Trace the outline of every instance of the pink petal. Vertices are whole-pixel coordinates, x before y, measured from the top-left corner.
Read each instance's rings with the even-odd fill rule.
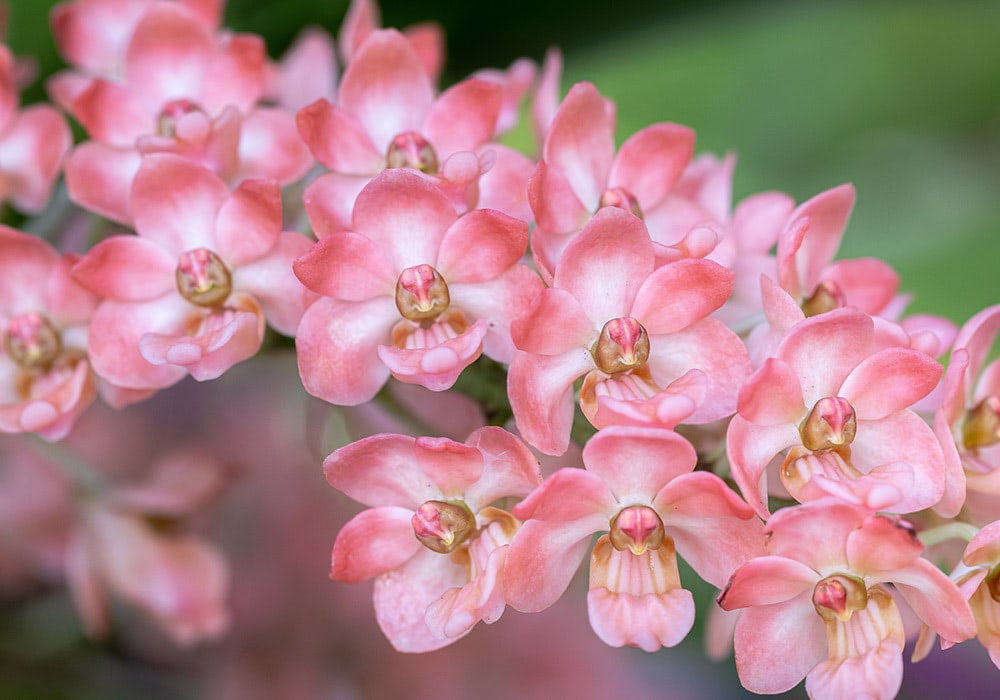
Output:
[[[548,288],[542,290],[528,308],[511,322],[511,334],[517,348],[529,353],[541,355],[553,355],[563,353],[573,347],[589,347],[596,339],[598,333],[578,301],[568,292],[561,289]]]
[[[590,546],[592,533],[607,527],[606,517],[600,513],[568,522],[547,522],[531,520],[523,524],[515,536],[508,551],[504,576],[504,585],[508,604],[521,612],[538,612],[554,604],[566,589]]]
[[[713,318],[705,318],[678,332],[650,337],[650,354],[648,362],[654,378],[660,386],[667,386],[694,368],[702,371],[708,379],[706,397],[702,405],[685,421],[689,423],[706,423],[732,415],[736,410],[738,391],[752,370],[747,351],[739,337],[722,323]]]
[[[314,25],[300,30],[292,44],[284,54],[270,90],[277,104],[294,111],[303,108],[320,98],[332,97],[336,90],[338,72],[333,39],[324,29]]]
[[[498,362],[509,363],[516,351],[511,336],[511,315],[529,307],[543,290],[544,285],[532,268],[520,264],[512,267],[495,279],[485,282],[467,285],[456,284],[450,286],[450,294],[453,305],[473,318],[486,321],[487,333],[483,340],[483,353]]]
[[[482,475],[476,483],[469,485],[465,492],[466,503],[475,510],[486,506],[504,497],[511,496],[523,497],[542,484],[538,461],[525,444],[516,436],[498,427],[488,426],[477,430],[469,436],[466,443],[481,452],[485,461]]]
[[[0,160],[9,185],[8,195],[18,209],[30,213],[38,213],[46,206],[64,157],[72,145],[72,137],[65,119],[57,110],[47,105],[35,105],[23,110],[5,132],[0,143]]]
[[[314,164],[313,158],[298,133],[292,113],[280,109],[257,107],[243,121],[238,154],[240,166],[240,176],[244,178],[263,178],[276,180],[280,185],[286,185],[301,179]]]
[[[458,151],[474,151],[490,139],[495,129],[501,108],[503,96],[502,87],[495,82],[471,77],[453,86],[440,95],[433,105],[423,125],[423,134],[430,142],[441,160]]]
[[[638,132],[625,141],[614,160],[608,178],[609,186],[622,186],[636,197],[641,207],[652,208],[663,200],[690,161],[694,151],[695,135],[693,130],[680,125],[669,123],[659,123],[648,127]]]
[[[778,511],[769,519],[766,530],[769,535],[767,547],[769,553],[803,563],[816,571],[826,571],[847,568],[846,538],[849,533],[857,529],[872,512],[866,508],[827,499],[800,506],[787,507]]]
[[[341,405],[357,405],[371,400],[388,378],[389,371],[378,357],[376,346],[388,343],[392,325],[398,318],[398,313],[385,297],[378,297],[368,301],[356,302],[344,302],[323,298],[312,304],[303,316],[296,335],[296,344],[299,372],[304,386],[308,392],[329,402]]]
[[[168,4],[164,6],[152,6],[134,29],[123,58],[125,81],[151,99],[159,98],[164,103],[173,98],[188,98],[200,96],[206,68],[215,49],[209,29],[179,8]]]
[[[383,249],[397,271],[419,264],[437,265],[440,245],[447,231],[457,217],[451,205],[438,189],[415,172],[408,169],[390,169],[382,172],[359,194],[354,206],[353,230],[366,236]]]
[[[85,88],[75,94],[70,109],[73,115],[81,124],[91,138],[110,146],[125,148],[131,148],[137,136],[155,131],[155,117],[141,101],[138,96],[123,86],[100,79],[95,79]]]
[[[759,556],[741,566],[735,571],[717,601],[724,611],[786,603],[805,593],[811,596],[814,586],[823,576],[808,566],[798,561],[779,556]]]
[[[170,154],[154,154],[144,157],[134,180],[129,201],[136,230],[145,238],[155,241],[171,252],[179,253],[199,247],[214,248],[215,216],[231,192],[222,181],[211,171],[189,160]]]
[[[800,378],[806,405],[811,405],[821,398],[829,396],[836,396],[847,377],[861,361],[871,354],[874,330],[872,320],[860,311],[844,308],[806,319],[797,325],[782,342],[778,350],[778,356],[787,362]]]
[[[802,392],[798,377],[794,373],[789,365],[777,358],[768,358],[760,368],[755,372],[741,389],[739,394],[738,411],[740,416],[750,422],[760,425],[798,424],[806,413],[806,408],[802,399]]]
[[[663,487],[653,500],[654,507],[663,515],[664,525],[676,543],[677,551],[702,579],[719,588],[725,585],[733,571],[750,559],[764,554],[763,524],[754,516],[753,510],[734,493],[732,489],[713,474],[699,471],[681,475]]]
[[[562,455],[568,448],[574,410],[572,385],[575,380],[593,368],[593,359],[588,350],[581,348],[573,348],[562,354],[551,356],[542,356],[519,352],[515,353],[508,372],[508,395],[517,425],[518,431],[527,442],[547,455]]]
[[[371,32],[381,26],[381,16],[379,6],[372,0],[352,0],[342,21],[338,38],[339,50],[344,63],[350,63]]]
[[[405,652],[427,652],[453,643],[454,638],[437,638],[424,620],[428,607],[442,596],[448,589],[465,585],[469,579],[465,567],[454,564],[448,556],[423,548],[401,567],[388,574],[377,577],[373,596],[377,623],[395,649]]]
[[[73,266],[73,275],[76,281],[95,294],[123,301],[135,301],[154,298],[173,291],[176,287],[175,274],[178,259],[158,244],[137,236],[114,236],[101,241]]]
[[[411,521],[414,511],[396,506],[384,506],[368,509],[361,512],[342,527],[334,543],[331,558],[330,578],[347,583],[357,583],[398,568],[423,548],[415,536]]]
[[[801,439],[796,426],[785,424],[770,426],[760,426],[743,419],[739,414],[732,418],[727,431],[727,453],[730,463],[733,477],[745,499],[761,517],[767,519],[769,512],[767,496],[768,492],[765,471],[772,459],[782,450],[792,445],[799,443]]]
[[[642,221],[630,213],[617,208],[605,207],[599,211],[579,235],[566,248],[555,271],[554,287],[565,289],[577,299],[595,325],[602,325],[608,320],[627,315],[634,305],[638,291],[653,269],[654,258],[652,245]]]
[[[652,653],[663,647],[674,647],[685,638],[693,625],[695,617],[695,605],[690,591],[680,588],[676,559],[672,550],[662,547],[637,556],[628,551],[616,552],[605,534],[595,545],[590,565],[590,589],[587,598],[590,623],[595,632],[605,643],[615,647],[635,646]]]
[[[155,365],[171,364],[184,366],[195,380],[204,381],[217,378],[234,365],[255,355],[262,344],[265,325],[263,313],[252,298],[244,296],[238,299],[232,296],[228,302],[233,305],[220,310],[206,313],[197,312],[198,326],[192,331],[190,321],[182,328],[163,333],[147,332],[140,338],[139,349],[144,359]]]
[[[549,522],[571,522],[588,517],[596,513],[601,515],[605,520],[617,510],[618,506],[615,496],[599,476],[589,471],[573,468],[564,468],[555,472],[538,488],[514,508],[514,515],[521,520],[533,520]]]
[[[823,269],[830,263],[838,249],[855,201],[855,191],[852,185],[845,184],[819,194],[799,206],[789,218],[789,228],[779,241],[778,250],[779,266],[785,269],[791,264],[799,286],[798,293],[808,296],[819,281]],[[800,244],[794,248],[786,247],[787,233],[800,223],[805,225]],[[791,291],[783,275],[782,286]],[[790,260],[789,255],[795,256]]]
[[[543,158],[549,168],[559,171],[567,180],[578,198],[588,210],[596,212],[602,193],[607,189],[614,156],[614,117],[607,109],[604,100],[591,83],[577,83],[570,90],[553,119],[545,140]]]
[[[332,233],[351,229],[351,219],[356,199],[361,191],[370,181],[369,175],[354,176],[335,173],[325,173],[312,182],[304,191],[303,201],[312,228],[318,238],[322,238]]]
[[[274,181],[248,180],[240,184],[219,210],[215,226],[216,252],[235,267],[264,256],[275,246],[282,224],[281,199],[280,189]]]
[[[874,315],[886,309],[895,297],[899,287],[899,276],[886,262],[876,258],[862,258],[832,262],[822,273],[820,281],[832,281],[841,289],[844,294],[847,305],[856,307],[869,314]]]
[[[526,223],[497,211],[487,210],[475,210],[461,217],[447,230],[441,243],[441,250],[438,262],[439,271],[449,283],[479,282],[495,278],[516,264],[526,252],[528,241],[528,228]]]
[[[263,38],[253,34],[230,34],[222,37],[217,49],[213,52],[211,61],[204,69],[203,81],[199,93],[208,113],[216,113],[231,105],[245,113],[250,111],[263,96],[266,80],[266,50]]]
[[[128,203],[128,197],[132,183],[141,161],[140,155],[132,148],[118,148],[91,141],[79,145],[69,155],[65,164],[65,172],[67,187],[71,199],[82,207],[120,223],[129,223],[131,219]]]
[[[362,301],[376,296],[393,295],[398,274],[383,252],[383,248],[364,236],[350,232],[340,232],[327,236],[311,246],[305,255],[294,261],[293,267],[296,277],[311,290],[328,297],[350,301]]]
[[[155,328],[174,328],[182,323],[190,305],[173,294],[148,301],[132,303],[109,300],[102,302],[95,312],[91,322],[89,337],[89,350],[92,367],[97,374],[118,386],[137,389],[160,388],[172,385],[187,374],[186,368],[170,364],[152,365],[141,355],[139,348],[141,336]]]
[[[334,106],[326,99],[321,99],[299,110],[296,116],[298,131],[302,139],[308,146],[313,156],[321,163],[332,170],[342,173],[372,175],[378,172],[384,165],[385,151],[373,144],[363,125],[352,115],[344,110]],[[388,149],[388,141],[383,146]]]
[[[733,273],[714,262],[702,259],[685,259],[661,266],[648,276],[639,289],[630,314],[640,320],[651,335],[666,334],[684,329],[720,308],[731,295],[733,287]]]
[[[969,639],[977,635],[975,621],[964,596],[950,579],[930,562],[925,559],[918,559],[907,567],[894,571],[885,579],[891,581],[920,619],[927,624],[945,640],[955,643]]]
[[[452,387],[461,372],[478,358],[482,351],[482,344],[486,331],[486,321],[479,320],[458,336],[448,338],[442,342],[432,342],[424,346],[400,348],[382,343],[377,348],[378,356],[395,378],[405,382],[418,384],[434,391],[443,391]],[[427,331],[428,335],[434,334],[433,325],[431,329],[419,329],[415,332]]]
[[[433,89],[411,45],[402,35],[393,30],[377,30],[372,33],[354,57],[344,74],[341,85],[339,105],[364,125],[376,149],[387,148],[394,136],[405,131],[420,131],[433,103]]]
[[[351,443],[332,452],[324,461],[323,467],[325,476],[330,485],[357,501],[370,506],[393,506],[413,511],[423,502],[441,497],[441,492],[428,478],[415,454],[415,438],[398,434],[380,434]]]
[[[611,427],[601,431],[587,442],[583,450],[583,459],[587,469],[601,478],[620,503],[640,502],[651,503],[653,498],[668,482],[694,469],[697,458],[694,449],[687,440],[672,431],[653,428]]]
[[[533,213],[539,230],[551,234],[578,232],[595,212],[583,204],[573,190],[570,182],[562,172],[540,160],[528,181],[528,202]],[[548,264],[554,268],[559,256],[553,255]]]
[[[867,421],[859,422],[858,432],[852,445],[852,463],[863,472],[871,472],[875,467],[900,462],[912,468],[912,483],[907,483],[903,491],[904,497],[893,506],[892,512],[908,513],[932,506],[940,500],[944,493],[945,481],[943,466],[944,460],[940,445],[932,429],[917,415],[910,411],[900,411],[877,421]]]
[[[789,690],[798,684],[809,671],[828,656],[825,626],[811,604],[811,589],[783,603],[745,609],[736,625],[735,642],[735,658],[740,681],[746,689],[756,693],[776,694]]]
[[[312,244],[312,240],[296,232],[281,232],[274,247],[268,254],[238,268],[233,275],[233,286],[252,295],[263,309],[269,325],[280,333],[293,336],[306,309],[316,299],[315,295],[304,287],[292,273],[292,262],[306,253]]]
[[[420,468],[446,499],[461,498],[467,488],[478,480],[482,475],[484,467],[484,459],[482,453],[474,447],[453,441],[446,438],[418,437],[414,444],[414,456]]]
[[[943,372],[941,365],[931,357],[920,351],[903,348],[886,348],[866,358],[850,372],[840,390],[839,395],[849,400],[859,419],[877,420],[899,410],[910,406],[934,389]]]
[[[781,229],[794,207],[794,200],[787,194],[780,192],[764,192],[747,197],[736,206],[732,219],[732,228],[738,239],[740,249],[746,252],[767,253],[775,244]]]
[[[849,533],[846,540],[849,569],[860,574],[891,571],[908,566],[920,556],[924,549],[915,532],[909,524],[899,519],[881,515],[875,515],[866,519],[859,528]]]

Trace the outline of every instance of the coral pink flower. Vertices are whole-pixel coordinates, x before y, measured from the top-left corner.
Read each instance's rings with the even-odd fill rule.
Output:
[[[980,526],[995,519],[1000,507],[1000,359],[989,360],[991,351],[1000,330],[1000,305],[988,307],[971,318],[962,328],[955,341],[944,383],[942,402],[934,417],[934,428],[942,444],[949,468],[947,506],[938,510],[946,517],[954,517],[964,505],[967,516]]]
[[[962,559],[962,564],[953,574],[953,578],[968,600],[975,618],[979,642],[986,648],[993,663],[1000,669],[1000,520],[987,524],[969,543]]]
[[[88,326],[98,300],[71,279],[70,268],[76,260],[61,256],[42,240],[6,227],[0,227],[0,332],[3,338],[0,353],[0,432],[35,432],[50,440],[59,440],[67,434],[78,416],[96,396],[97,386],[87,359]]]
[[[293,276],[290,263],[308,249],[310,241],[299,233],[282,232],[280,190],[275,182],[248,180],[232,192],[212,172],[184,158],[165,154],[146,157],[137,175],[130,202],[139,236],[114,236],[99,243],[78,262],[72,273],[81,284],[104,299],[93,317],[89,346],[92,364],[97,373],[118,386],[153,389],[169,386],[189,374],[200,380],[213,379],[238,362],[255,354],[261,345],[266,320],[278,331],[292,336],[305,309],[312,297]]]
[[[213,170],[229,183],[257,177],[272,178],[285,185],[301,177],[313,162],[298,138],[291,113],[280,109],[257,106],[266,87],[267,67],[263,41],[249,34],[214,34],[205,23],[176,3],[150,3],[133,30],[123,54],[120,74],[108,78],[63,74],[48,82],[54,98],[77,118],[93,140],[77,147],[66,163],[67,185],[72,199],[86,208],[120,222],[132,222],[127,200],[130,185],[144,154],[169,152],[180,154]]]
[[[350,64],[371,34],[382,27],[381,13],[378,4],[373,0],[352,0],[340,28],[338,43],[344,66]],[[435,83],[439,80],[445,61],[445,45],[443,29],[435,22],[422,22],[403,29],[403,34],[410,44],[426,74]]]
[[[702,578],[720,588],[737,567],[763,551],[762,526],[751,510],[720,478],[706,472],[693,472],[697,457],[692,446],[676,433],[659,429],[615,427],[600,431],[583,447],[584,470],[569,467],[558,471],[513,510],[524,523],[512,542],[505,571],[508,601],[516,609],[535,612],[552,605],[565,590],[597,531],[608,530],[592,547],[588,607],[591,624],[598,636],[612,646],[635,645],[649,652],[681,642],[694,622],[694,603],[689,591],[681,587],[676,558],[678,552]]]
[[[930,562],[920,557],[923,548],[909,524],[897,518],[873,514],[864,508],[828,499],[781,510],[773,515],[765,528],[768,555],[752,560],[736,571],[718,602],[725,610],[744,609],[736,624],[735,647],[737,669],[743,686],[753,692],[773,694],[789,690],[806,677],[806,690],[812,698],[870,697],[889,699],[898,691],[902,677],[902,651],[906,639],[896,597],[901,597],[924,622],[951,643],[973,637],[976,625],[966,602],[954,584]]]
[[[352,583],[376,576],[374,602],[377,621],[391,643],[400,651],[419,652],[442,648],[468,633],[478,621],[496,622],[505,607],[503,571],[508,545],[519,524],[508,512],[492,505],[509,497],[523,497],[542,482],[537,463],[524,443],[500,428],[488,427],[476,431],[462,444],[443,438],[412,438],[401,435],[377,435],[338,449],[323,462],[328,483],[356,500],[373,507],[353,518],[339,533],[332,551],[331,578]]]
[[[448,192],[459,214],[476,205],[478,179],[494,157],[475,153],[494,135],[503,100],[503,86],[492,80],[471,78],[459,83],[438,96],[410,43],[394,30],[376,30],[364,42],[343,75],[336,107],[322,99],[298,112],[299,132],[316,159],[332,171],[319,177],[305,192],[306,210],[319,236],[349,227],[354,200],[363,187],[384,168],[408,167],[428,175]]]
[[[153,4],[155,0],[72,0],[55,5],[49,17],[55,45],[66,62],[81,69],[90,76],[113,78],[121,72],[124,53],[132,35],[144,12]],[[218,29],[225,0],[175,0],[177,5],[210,30]]]
[[[527,246],[527,224],[494,210],[477,210],[458,217],[445,196],[430,182],[408,168],[384,171],[359,195],[353,218],[353,230],[326,234],[295,266],[295,272],[307,287],[324,296],[305,314],[297,338],[298,360],[303,383],[310,393],[335,404],[356,405],[370,400],[391,374],[402,381],[420,384],[437,392],[451,387],[461,371],[483,353],[497,361],[508,362],[514,350],[508,331],[511,315],[530,303],[543,286],[536,274],[518,263]]]
[[[715,263],[700,259],[680,260],[655,269],[655,249],[640,218],[612,206],[599,211],[564,252],[556,269],[552,288],[545,289],[510,328],[518,351],[511,362],[507,388],[518,428],[526,440],[546,454],[560,454],[567,449],[573,413],[573,382],[586,374],[580,397],[583,413],[598,427],[615,423],[641,423],[672,427],[682,421],[702,423],[725,417],[735,410],[737,391],[751,369],[741,340],[719,321],[706,317],[721,306],[731,292],[732,274]],[[670,386],[684,377],[684,382],[670,390]],[[631,407],[620,404],[624,401],[634,402]],[[687,375],[694,369],[702,376]]]
[[[656,124],[633,134],[616,153],[614,141],[614,107],[589,83],[580,83],[573,86],[553,118],[545,137],[542,158],[529,184],[529,199],[538,226],[532,237],[532,251],[544,279],[549,279],[565,247],[599,209],[608,206],[618,207],[647,219],[652,239],[660,241],[650,216],[663,201],[690,161],[694,146],[694,132],[686,127],[669,123]],[[716,244],[714,239],[700,250],[703,256]]]
[[[66,567],[70,588],[88,634],[100,638],[107,633],[110,620],[109,597],[118,598],[139,609],[156,621],[178,644],[187,645],[221,635],[229,622],[225,602],[229,587],[228,568],[219,550],[196,535],[182,532],[166,533],[152,521],[174,522],[189,515],[217,493],[223,482],[223,471],[213,457],[196,450],[179,450],[164,455],[154,464],[149,478],[142,482],[108,486],[100,497],[86,498],[78,505],[79,524],[71,537],[66,553]]]
[[[10,200],[16,208],[29,213],[38,213],[47,203],[64,157],[72,144],[72,137],[67,123],[60,113],[49,105],[33,105],[23,110],[19,109],[16,60],[8,48],[0,44],[0,203]]]
[[[872,318],[855,309],[844,308],[804,320],[794,327],[780,344],[774,357],[768,358],[740,390],[737,414],[730,423],[727,436],[727,450],[734,478],[750,504],[763,517],[767,518],[768,464],[778,457],[782,485],[800,503],[830,495],[873,509],[905,513],[929,507],[940,501],[944,490],[944,456],[931,428],[908,407],[931,391],[941,375],[941,366],[925,353],[907,348],[880,346]]]

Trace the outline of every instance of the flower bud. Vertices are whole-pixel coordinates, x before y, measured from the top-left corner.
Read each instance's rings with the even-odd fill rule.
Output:
[[[156,122],[156,135],[171,139],[177,137],[177,122],[186,115],[195,112],[206,114],[198,104],[188,99],[180,98],[168,102],[159,113]]]

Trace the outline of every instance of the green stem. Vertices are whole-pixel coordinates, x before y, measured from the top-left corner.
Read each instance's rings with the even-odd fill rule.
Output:
[[[939,525],[919,533],[918,537],[925,547],[929,547],[950,539],[959,539],[969,542],[981,529],[971,524],[955,521]]]

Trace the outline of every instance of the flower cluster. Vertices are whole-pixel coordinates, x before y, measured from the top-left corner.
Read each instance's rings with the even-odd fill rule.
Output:
[[[773,191],[731,202],[732,159],[695,154],[693,130],[661,122],[618,140],[614,104],[588,82],[560,94],[560,56],[480,72],[441,90],[443,42],[434,28],[382,29],[372,0],[354,0],[337,42],[312,29],[277,63],[268,57],[261,38],[224,29],[219,0],[66,0],[51,15],[55,40],[69,67],[46,84],[53,101],[82,127],[85,140],[73,146],[65,118],[51,105],[19,109],[15,59],[0,46],[0,196],[28,215],[42,210],[61,171],[81,230],[93,214],[105,222],[96,241],[58,231],[60,247],[13,228],[0,228],[0,432],[41,436],[8,449],[12,483],[56,484],[41,509],[59,514],[57,560],[89,634],[108,633],[110,596],[143,611],[181,644],[223,633],[229,577],[222,553],[176,523],[208,508],[229,481],[223,465],[193,449],[167,452],[140,479],[95,472],[65,449],[95,399],[124,411],[189,376],[212,381],[275,342],[267,329],[293,339],[301,386],[324,403],[342,406],[357,440],[334,448],[322,464],[328,484],[367,507],[342,527],[333,542],[330,577],[349,583],[374,578],[375,618],[394,648],[408,653],[440,649],[511,608],[537,613],[559,600],[589,553],[588,617],[595,634],[607,644],[655,651],[686,639],[695,622],[695,602],[677,557],[719,593],[710,645],[733,645],[740,680],[753,693],[779,693],[804,683],[813,698],[893,697],[902,682],[904,645],[923,628],[915,658],[977,636],[1000,668],[1000,361],[990,357],[1000,326],[1000,305],[985,309],[958,329],[942,318],[907,315],[896,272],[877,259],[834,260],[856,199],[851,185],[837,186],[800,203]],[[532,155],[515,150],[504,137],[529,109],[537,147]],[[388,405],[409,408],[411,423],[385,429]]]

